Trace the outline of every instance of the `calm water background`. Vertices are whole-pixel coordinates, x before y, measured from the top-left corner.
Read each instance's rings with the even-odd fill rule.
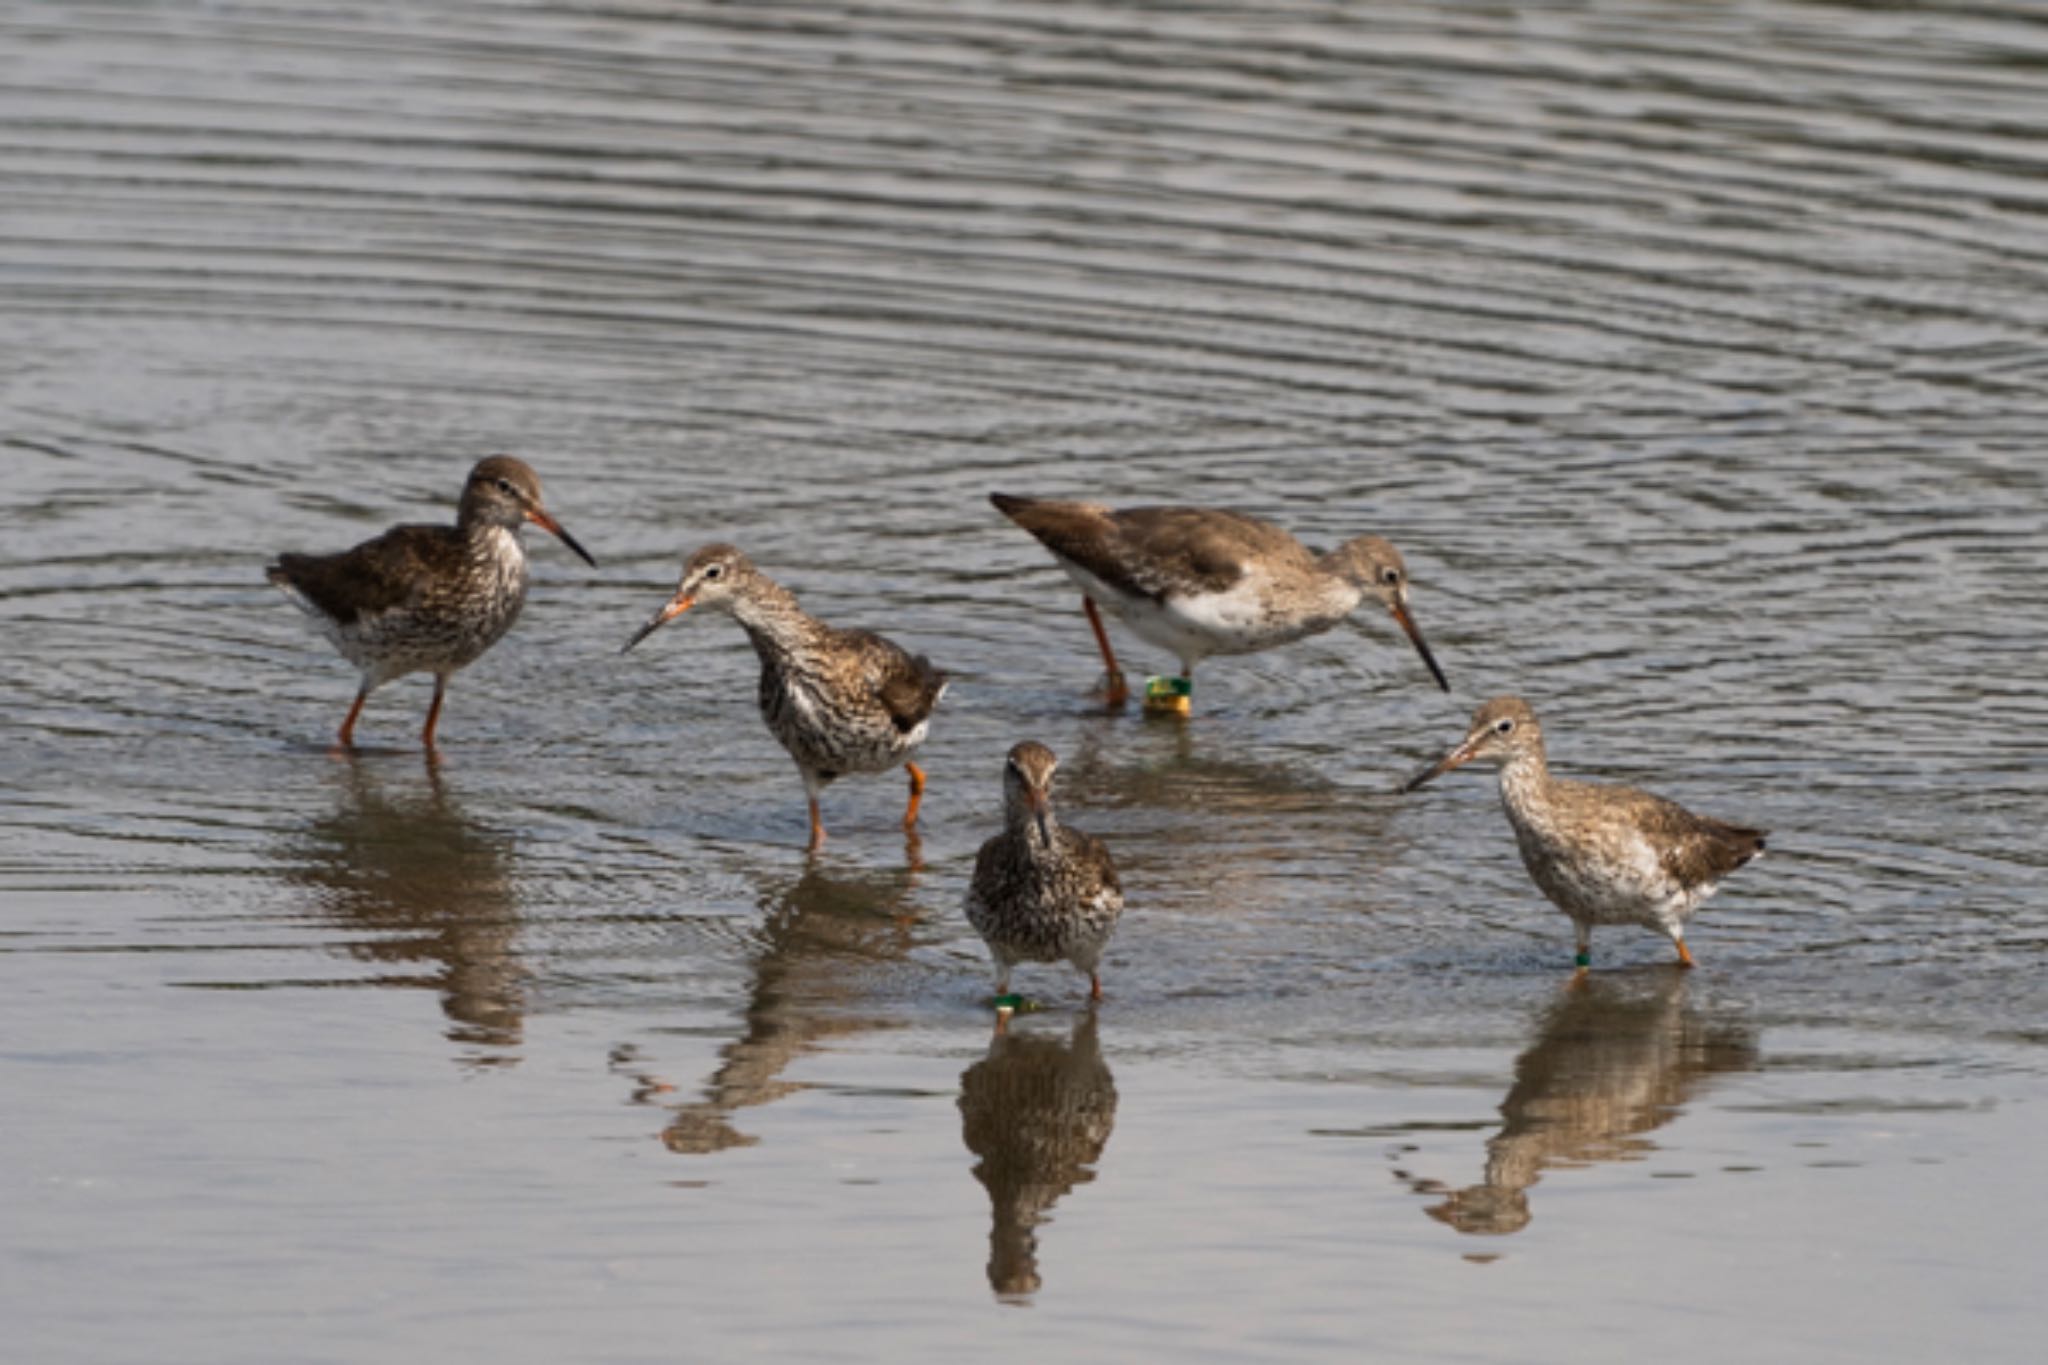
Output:
[[[2048,15],[2036,7],[1767,3],[1181,8],[914,0],[895,5],[14,3],[0,6],[0,972],[0,1321],[21,1361],[584,1360],[1118,1356],[1527,1359],[2039,1359],[2048,1016],[2048,657]],[[1458,690],[1446,699],[1379,616],[1273,655],[1210,664],[1186,726],[1091,710],[1094,659],[1073,592],[983,501],[988,489],[1220,503],[1275,517],[1318,544],[1377,529],[1407,551],[1419,615]],[[454,687],[438,772],[415,752],[424,682],[379,694],[354,762],[324,753],[353,679],[260,578],[270,551],[339,548],[400,519],[443,518],[470,460],[506,448],[531,457],[599,572],[537,538],[534,594],[518,631]],[[1633,781],[1779,834],[1696,923],[1701,970],[1681,980],[1648,934],[1603,933],[1593,989],[1564,996],[1571,930],[1526,883],[1486,779],[1391,797],[1485,695],[1514,688],[1538,703],[1562,769]],[[961,675],[934,729],[921,870],[907,857],[895,778],[835,788],[826,854],[806,860],[801,788],[754,714],[752,653],[726,621],[688,619],[620,658],[691,545],[736,539],[828,619],[883,627]],[[982,952],[956,909],[974,849],[996,821],[1002,748],[1029,735],[1060,751],[1067,812],[1116,848],[1131,901],[1094,1018],[1059,973],[1029,983],[1052,1007],[990,1050]]]

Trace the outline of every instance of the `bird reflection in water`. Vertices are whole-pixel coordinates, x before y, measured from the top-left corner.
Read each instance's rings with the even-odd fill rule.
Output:
[[[1500,1106],[1505,1122],[1489,1142],[1483,1183],[1452,1191],[1425,1212],[1465,1234],[1517,1233],[1533,1219],[1527,1191],[1550,1170],[1641,1159],[1657,1147],[1647,1135],[1675,1119],[1703,1084],[1715,1074],[1754,1069],[1758,1057],[1753,1032],[1740,1022],[1705,1018],[1689,1004],[1682,971],[1659,968],[1647,983],[1635,974],[1594,976],[1562,994],[1544,1018],[1534,1042],[1517,1059],[1514,1084]],[[1418,1194],[1444,1194],[1440,1182],[1409,1178]]]
[[[762,896],[764,912],[743,1034],[723,1048],[720,1063],[700,1100],[677,1107],[661,1135],[664,1145],[678,1153],[700,1155],[756,1144],[758,1138],[735,1129],[730,1120],[735,1111],[768,1105],[805,1087],[783,1077],[790,1065],[828,1040],[884,1026],[865,1005],[876,973],[902,961],[915,942],[916,915],[908,900],[916,885],[915,869],[847,880],[827,875],[812,861],[794,885]],[[676,1088],[644,1068],[637,1048],[629,1044],[613,1050],[612,1069],[633,1079],[635,1102],[656,1103]]]
[[[349,757],[337,811],[305,828],[301,846],[293,849],[291,880],[316,891],[325,914],[376,937],[347,945],[351,955],[377,963],[438,965],[429,978],[385,978],[440,989],[450,1040],[464,1047],[464,1065],[487,1066],[514,1064],[524,1028],[524,974],[515,945],[520,930],[510,842],[467,818],[447,790],[437,765],[427,764],[422,778],[385,785],[373,760]]]
[[[973,1172],[989,1193],[992,1209],[988,1279],[997,1295],[1007,1301],[1023,1303],[1041,1286],[1036,1231],[1055,1203],[1075,1186],[1092,1180],[1112,1131],[1117,1104],[1115,1082],[1099,1048],[1096,1010],[1090,1007],[1065,1039],[1021,1025],[995,1035],[985,1056],[962,1073],[960,1101],[965,1145],[979,1160]]]

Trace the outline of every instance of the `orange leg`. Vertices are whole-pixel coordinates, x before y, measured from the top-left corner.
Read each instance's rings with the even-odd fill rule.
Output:
[[[1674,939],[1680,965],[1686,968],[1695,968],[1696,963],[1683,939]]]
[[[1116,659],[1108,636],[1097,607],[1092,598],[1084,596],[1084,609],[1105,662],[1107,671],[1105,681],[1105,702],[1111,706],[1122,706],[1128,699],[1127,684]]]
[[[821,820],[818,798],[811,796],[808,803],[810,826],[810,838],[807,851],[814,853],[821,849],[826,840],[826,833]]]
[[[338,733],[338,745],[345,749],[353,749],[353,730],[364,707],[369,691],[366,687],[358,692]]]
[[[1099,1001],[1103,999],[1103,992],[1098,973],[1091,972],[1091,985],[1090,1000]]]
[[[915,763],[906,763],[910,784],[910,795],[903,823],[906,830],[913,828],[916,822],[926,781],[924,772]]]
[[[422,745],[430,752],[436,748],[436,730],[442,710],[447,679],[445,675],[436,674],[435,690],[422,734]]]

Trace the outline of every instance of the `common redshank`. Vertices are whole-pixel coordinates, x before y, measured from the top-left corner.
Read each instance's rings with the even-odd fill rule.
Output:
[[[1112,705],[1122,705],[1129,693],[1096,605],[1106,606],[1141,638],[1176,655],[1183,670],[1177,679],[1155,679],[1148,686],[1148,708],[1188,712],[1194,666],[1204,657],[1258,652],[1331,629],[1370,595],[1393,615],[1442,689],[1449,686],[1408,608],[1408,572],[1396,547],[1379,536],[1358,536],[1325,555],[1314,554],[1279,526],[1229,510],[1170,506],[1116,510],[1093,503],[1038,499],[995,493],[990,500],[1004,514],[1042,543],[1082,593],[1084,609],[1106,665],[1105,698]]]
[[[352,748],[354,727],[372,690],[413,672],[432,672],[436,684],[421,742],[432,753],[449,677],[481,656],[514,625],[524,602],[528,579],[527,556],[519,532],[527,521],[546,529],[593,568],[595,560],[544,508],[540,479],[521,459],[497,455],[476,463],[464,485],[455,525],[401,525],[347,550],[332,555],[281,554],[266,576],[306,612],[361,675],[360,688],[337,735],[340,747]]]
[[[1548,770],[1541,727],[1529,705],[1517,697],[1498,697],[1477,709],[1465,739],[1403,787],[1410,793],[1441,774],[1479,758],[1500,764],[1500,792],[1527,870],[1545,895],[1575,922],[1578,966],[1583,971],[1590,963],[1590,936],[1595,924],[1634,924],[1657,930],[1672,939],[1682,966],[1695,965],[1684,938],[1685,922],[1726,876],[1763,853],[1767,831],[1729,824],[1692,813],[1670,801],[1627,786],[1572,781],[1553,777]]]
[[[824,788],[843,775],[907,768],[911,788],[903,828],[914,830],[925,784],[924,773],[912,759],[926,737],[931,716],[949,680],[922,655],[913,655],[881,636],[863,630],[834,628],[804,613],[791,593],[759,571],[743,553],[730,544],[709,544],[687,559],[676,594],[624,646],[628,651],[665,623],[697,605],[728,613],[745,629],[762,665],[757,699],[768,727],[797,764],[808,796],[811,850],[820,849],[826,838],[818,802]]]
[[[1011,972],[1017,962],[1068,962],[1090,978],[1092,999],[1102,998],[1099,963],[1124,905],[1114,861],[1101,841],[1056,821],[1049,794],[1058,759],[1046,746],[1028,740],[1010,749],[1004,772],[1004,830],[981,846],[965,902],[965,915],[986,943],[997,970],[997,1010],[1014,1010],[1020,1002],[1008,994]]]

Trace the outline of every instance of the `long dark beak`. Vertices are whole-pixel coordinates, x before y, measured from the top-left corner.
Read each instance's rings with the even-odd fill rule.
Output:
[[[642,640],[666,623],[694,606],[694,596],[679,594],[654,615],[626,644],[621,652],[628,652]]]
[[[543,509],[537,506],[530,506],[525,509],[527,519],[555,536],[567,547],[593,568],[597,568],[597,563],[584,547],[557,521]]]
[[[1411,614],[1404,603],[1396,602],[1389,609],[1410,640],[1442,690],[1448,693],[1450,689],[1445,675],[1435,659]]]
[[[1049,825],[1049,799],[1044,792],[1034,789],[1027,789],[1027,800],[1041,836],[1042,845],[1049,850],[1051,845]]]
[[[1404,793],[1413,792],[1437,777],[1469,762],[1477,755],[1478,737],[1470,737],[1449,751],[1433,765],[1414,776],[1401,789]]]

